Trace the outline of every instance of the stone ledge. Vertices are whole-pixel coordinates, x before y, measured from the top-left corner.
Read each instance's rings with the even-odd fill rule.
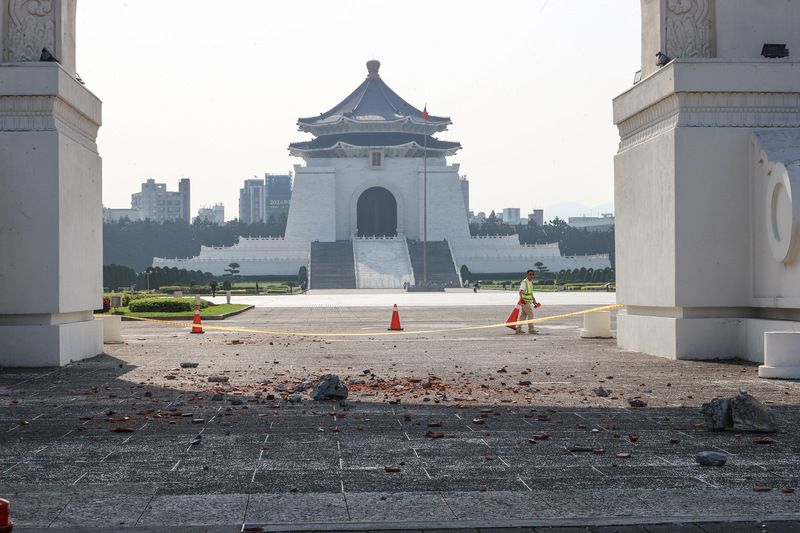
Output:
[[[619,125],[676,93],[723,93],[729,95],[733,93],[797,93],[800,86],[800,62],[777,60],[736,60],[689,58],[678,58],[615,98],[613,102],[613,123]]]

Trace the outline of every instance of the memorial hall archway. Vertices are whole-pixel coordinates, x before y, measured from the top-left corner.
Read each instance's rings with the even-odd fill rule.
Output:
[[[357,222],[358,236],[393,236],[397,234],[397,202],[393,194],[383,187],[371,187],[363,192],[359,197],[357,204]]]

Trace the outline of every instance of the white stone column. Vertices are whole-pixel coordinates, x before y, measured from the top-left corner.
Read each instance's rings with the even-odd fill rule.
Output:
[[[94,320],[92,311],[102,305],[102,208],[101,162],[95,141],[101,121],[101,101],[75,80],[75,0],[0,0],[0,39],[3,61],[0,65],[0,239],[0,366],[57,366],[102,353],[102,323]],[[48,49],[59,62],[39,62],[42,47]]]
[[[800,37],[795,29],[800,22],[800,0],[725,0],[642,0],[643,30],[642,80],[614,100],[614,121],[619,127],[621,142],[615,160],[616,258],[618,301],[627,307],[617,320],[618,344],[623,348],[674,358],[745,358],[759,362],[763,358],[763,333],[782,321],[782,331],[800,328],[800,259],[797,255],[800,223],[798,168],[800,153]],[[794,56],[775,59],[760,56],[763,43],[784,43]],[[669,57],[658,65],[656,56],[658,50]],[[777,254],[769,239],[778,240],[782,252]]]

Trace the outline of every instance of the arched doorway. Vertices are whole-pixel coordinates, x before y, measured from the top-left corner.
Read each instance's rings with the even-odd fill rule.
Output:
[[[357,222],[358,236],[393,236],[397,234],[397,203],[391,192],[382,187],[373,187],[364,191],[360,196],[357,203]]]

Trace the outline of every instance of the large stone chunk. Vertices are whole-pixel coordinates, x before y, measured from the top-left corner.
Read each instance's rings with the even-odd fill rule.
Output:
[[[703,405],[701,411],[705,418],[705,428],[714,431],[724,430],[731,431],[739,431],[762,432],[768,433],[777,431],[777,425],[773,414],[761,403],[745,391],[741,391],[737,396],[730,398],[715,399]]]
[[[745,391],[741,391],[738,395],[731,400],[731,414],[733,421],[734,428],[739,431],[747,431],[768,433],[777,432],[777,425],[773,413],[768,410],[764,405]]]
[[[346,386],[342,384],[338,376],[332,374],[328,374],[320,377],[320,378],[310,396],[314,400],[337,399],[343,399],[348,397],[348,390]]]
[[[733,429],[733,420],[731,414],[731,401],[728,397],[721,399],[715,399],[702,405],[701,411],[705,418],[705,428],[712,431],[716,431],[729,430]]]

